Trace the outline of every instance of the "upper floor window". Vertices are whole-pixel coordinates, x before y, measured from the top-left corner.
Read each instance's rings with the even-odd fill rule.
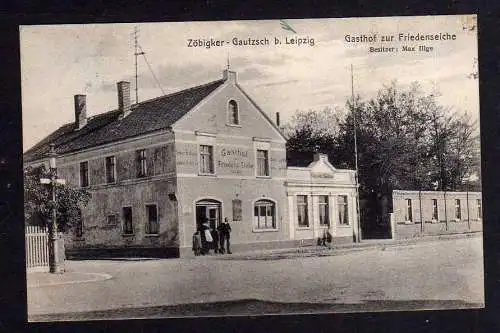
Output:
[[[234,125],[238,125],[239,123],[239,115],[238,106],[235,100],[230,100],[228,104],[228,118],[229,124]]]
[[[81,187],[88,187],[89,185],[89,177],[88,162],[86,161],[80,163],[80,183]]]
[[[147,174],[147,166],[146,151],[143,149],[137,151],[137,177],[145,177]]]
[[[258,149],[257,152],[257,176],[269,176],[269,162],[268,151],[266,150]]]
[[[116,182],[116,161],[114,156],[110,156],[106,157],[105,165],[106,177],[106,182],[108,183],[112,183]]]
[[[308,214],[308,199],[307,195],[297,195],[297,210],[298,226],[301,227],[309,227]]]
[[[319,196],[319,221],[321,226],[329,226],[330,223],[329,218],[329,211],[328,196],[324,195],[320,195],[322,196]]]
[[[214,172],[214,167],[213,150],[213,146],[207,145],[200,145],[200,173],[203,174],[213,174]]]
[[[348,210],[348,199],[347,195],[341,195],[339,196],[338,197],[338,204],[339,220],[339,224],[344,225],[348,225],[349,223]]]

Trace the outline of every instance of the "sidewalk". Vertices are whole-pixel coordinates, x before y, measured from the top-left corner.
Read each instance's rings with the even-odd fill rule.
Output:
[[[251,251],[220,256],[218,255],[207,256],[207,258],[211,258],[227,260],[268,260],[289,259],[299,257],[322,256],[331,256],[344,254],[359,251],[379,248],[383,249],[387,247],[406,246],[422,243],[476,237],[481,237],[483,232],[473,232],[462,234],[453,234],[433,236],[427,236],[418,238],[394,240],[392,239],[371,239],[363,240],[359,243],[337,244],[333,244],[326,246],[307,246],[296,248],[261,250]]]
[[[406,246],[426,242],[457,239],[471,237],[478,237],[482,236],[482,232],[475,233],[442,235],[438,236],[428,236],[420,238],[400,240],[382,239],[364,240],[360,243],[339,244],[335,244],[328,246],[309,246],[294,248],[249,251],[227,255],[214,255],[204,256],[203,259],[228,260],[274,260],[318,256],[335,256],[360,251],[378,248],[383,249],[387,247]],[[104,273],[98,273],[67,271],[61,274],[53,274],[46,272],[27,272],[27,284],[28,288],[48,287],[68,284],[104,281],[111,279],[111,275]],[[143,258],[144,261],[152,258]],[[173,260],[183,260],[181,259],[170,259]]]
[[[30,288],[53,286],[77,283],[85,283],[90,282],[103,281],[111,279],[113,277],[111,275],[104,273],[96,273],[74,272],[65,272],[61,274],[53,274],[46,272],[27,272],[27,287]]]

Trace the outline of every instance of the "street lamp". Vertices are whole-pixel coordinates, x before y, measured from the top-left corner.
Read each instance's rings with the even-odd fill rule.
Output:
[[[52,142],[50,145],[49,164],[49,169],[50,179],[42,179],[41,182],[44,183],[50,183],[51,189],[52,198],[51,202],[52,210],[52,220],[49,226],[49,241],[48,245],[49,253],[49,273],[62,273],[62,268],[59,261],[59,256],[57,242],[58,237],[57,232],[57,220],[56,197],[56,183],[58,183],[57,175],[56,158],[55,146]]]

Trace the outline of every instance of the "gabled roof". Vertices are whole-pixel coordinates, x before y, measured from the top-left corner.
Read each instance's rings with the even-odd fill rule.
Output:
[[[225,82],[224,78],[212,82],[132,105],[130,114],[120,120],[118,109],[88,118],[86,126],[79,130],[75,130],[75,124],[71,123],[62,126],[30,149],[24,153],[24,161],[29,162],[38,160],[46,157],[50,149],[49,144],[54,142],[57,154],[62,154],[121,140],[168,128],[193,108],[211,93]]]

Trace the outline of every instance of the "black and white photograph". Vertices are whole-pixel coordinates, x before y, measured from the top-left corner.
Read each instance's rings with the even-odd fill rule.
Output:
[[[25,237],[28,321],[35,322],[227,316],[249,316],[466,309],[484,309],[483,237],[477,15],[424,16],[185,22],[24,25],[19,28],[21,73]]]

